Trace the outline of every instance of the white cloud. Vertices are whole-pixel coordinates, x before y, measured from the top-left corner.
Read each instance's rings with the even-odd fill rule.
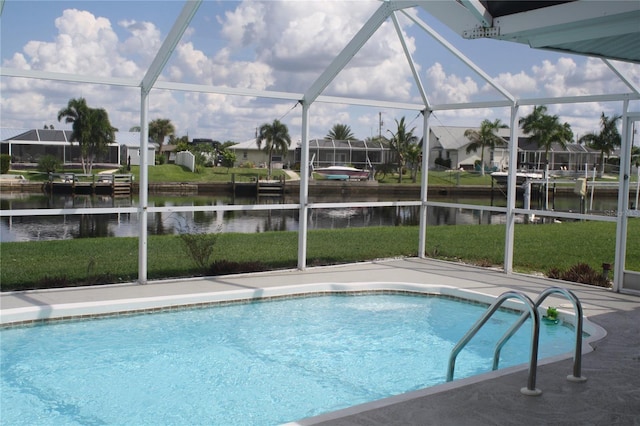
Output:
[[[535,93],[537,90],[536,80],[531,76],[522,71],[516,74],[508,73],[501,73],[493,80],[514,96],[518,97],[523,94]],[[495,90],[492,86],[487,83],[483,86],[482,91],[487,92]]]
[[[426,77],[430,90],[429,95],[430,101],[435,104],[442,103],[463,103],[472,100],[472,97],[479,92],[478,86],[475,81],[468,77],[459,77],[454,74],[447,75],[444,70],[442,64],[437,62],[427,70]]]

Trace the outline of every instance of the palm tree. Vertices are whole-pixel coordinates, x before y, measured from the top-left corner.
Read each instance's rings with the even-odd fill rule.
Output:
[[[64,123],[72,123],[72,131],[70,143],[77,142],[80,148],[81,154],[81,160],[84,173],[87,173],[85,161],[87,159],[88,151],[88,144],[90,140],[89,107],[88,107],[84,98],[73,99],[68,100],[67,107],[61,109],[58,113],[58,121],[60,121],[64,118]]]
[[[584,143],[591,148],[600,151],[600,161],[602,174],[604,172],[604,154],[609,155],[617,147],[621,145],[621,136],[617,128],[617,122],[621,119],[621,115],[615,115],[609,119],[603,112],[600,119],[601,129],[599,133],[591,132],[580,137],[579,142]]]
[[[95,156],[106,151],[108,145],[115,142],[115,133],[118,129],[111,126],[107,111],[101,108],[97,109],[89,108],[90,141],[87,145],[87,151],[88,169],[87,173],[91,174]]]
[[[58,112],[58,122],[64,118],[66,123],[72,123],[72,127],[71,142],[78,142],[80,148],[83,173],[91,173],[94,159],[96,155],[105,151],[107,145],[115,141],[115,133],[116,129],[111,126],[107,112],[103,109],[93,109],[88,106],[84,98],[70,99],[67,106]]]
[[[557,115],[546,115],[547,107],[543,105],[541,106],[535,106],[533,111],[528,115],[520,119],[519,123],[522,127],[523,132],[530,135],[532,141],[536,142],[539,148],[545,148],[545,174],[548,173],[548,153],[554,143],[558,143],[565,150],[568,142],[572,141],[573,137],[573,133],[568,123],[561,124]]]
[[[336,123],[325,137],[325,139],[340,140],[354,140],[356,139],[351,130],[349,125],[342,124]]]
[[[291,138],[288,132],[287,126],[276,119],[272,124],[266,123],[261,125],[256,142],[259,149],[261,149],[264,142],[264,149],[268,158],[268,178],[271,178],[272,168],[272,154],[275,152],[286,156],[289,147],[291,143]]]
[[[402,177],[403,171],[406,161],[407,152],[411,149],[411,145],[417,143],[418,137],[413,134],[415,127],[408,131],[406,128],[405,117],[402,117],[400,121],[395,120],[397,129],[395,134],[389,130],[387,131],[393,135],[389,141],[391,149],[397,154],[397,162],[399,177],[397,182],[402,183]]]
[[[169,119],[154,119],[149,124],[149,137],[155,142],[159,144],[161,148],[167,135],[170,136],[175,134],[175,128]]]
[[[481,174],[484,175],[485,171],[484,157],[485,149],[488,148],[491,150],[495,149],[496,144],[503,143],[504,139],[497,135],[497,131],[502,128],[508,128],[506,124],[502,123],[500,119],[496,119],[492,122],[486,119],[481,122],[480,130],[471,129],[467,129],[464,134],[465,137],[471,141],[471,142],[466,149],[467,154],[471,152],[476,152],[479,148],[481,152],[481,158],[480,162],[481,170]]]
[[[413,183],[416,183],[417,179],[417,173],[419,169],[421,164],[422,152],[422,138],[419,143],[409,145],[406,154],[406,160],[411,166],[411,178]]]

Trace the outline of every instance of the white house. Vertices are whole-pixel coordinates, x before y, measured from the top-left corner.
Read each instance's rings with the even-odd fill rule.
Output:
[[[467,129],[479,130],[479,128],[446,126],[433,126],[431,130],[429,141],[430,157],[429,168],[439,168],[442,161],[435,161],[439,158],[450,161],[450,168],[474,169],[475,162],[481,160],[481,151],[466,153],[470,140],[463,135]],[[581,172],[597,163],[599,159],[599,152],[586,146],[573,143],[567,144],[566,148],[557,143],[553,143],[548,153],[549,169],[566,174]],[[545,168],[545,149],[540,147],[525,135],[518,138],[517,169],[534,169],[541,170]],[[509,166],[508,142],[510,138],[510,129],[498,129],[498,134],[504,141],[493,149],[485,148],[484,157],[485,168],[493,170],[506,170]]]
[[[465,131],[469,129],[479,130],[480,128],[447,126],[434,126],[430,128],[429,147],[430,152],[429,159],[429,169],[438,168],[438,163],[437,159],[450,160],[450,168],[457,168],[474,169],[475,162],[481,160],[481,153],[479,149],[477,152],[472,151],[469,153],[465,152],[470,143],[469,139],[464,136]],[[498,134],[504,139],[504,143],[498,145],[492,150],[487,147],[484,150],[484,159],[485,167],[500,170],[508,167],[508,156],[507,143],[509,136],[509,129],[499,129]]]
[[[125,165],[129,164],[139,166],[140,164],[140,132],[116,132],[116,142],[120,147],[120,164]],[[155,164],[155,156],[158,149],[158,144],[149,140],[148,147],[148,152],[147,157],[148,165],[151,166]]]
[[[267,154],[264,149],[264,144],[259,148],[257,144],[257,139],[255,138],[230,146],[228,149],[232,151],[236,154],[236,164],[241,166],[248,164],[252,164],[257,167],[267,167],[268,161]],[[282,168],[288,161],[293,163],[293,154],[294,148],[292,143],[286,155],[275,152],[272,153],[272,167],[275,169]]]

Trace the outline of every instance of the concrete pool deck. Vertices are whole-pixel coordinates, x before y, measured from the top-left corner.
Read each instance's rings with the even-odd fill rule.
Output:
[[[606,289],[551,280],[523,275],[507,275],[499,271],[425,259],[409,258],[327,267],[310,268],[305,271],[278,271],[242,275],[153,282],[143,285],[132,284],[4,293],[0,293],[0,305],[3,323],[7,318],[65,316],[66,307],[81,306],[99,310],[124,300],[152,301],[156,303],[177,298],[185,303],[191,303],[203,294],[232,291],[248,291],[258,297],[280,287],[306,284],[384,282],[425,284],[454,287],[494,296],[509,290],[519,290],[533,298],[549,286],[560,286],[571,290],[579,297],[588,320],[606,329],[608,335],[591,345],[595,350],[582,356],[582,373],[588,380],[583,383],[570,383],[566,378],[572,371],[572,360],[568,359],[539,365],[536,384],[543,394],[536,397],[522,395],[519,390],[527,384],[527,369],[515,369],[406,394],[299,421],[300,425],[510,425],[549,424],[596,425],[605,424],[640,425],[640,296],[615,293]],[[552,297],[547,301],[568,312],[573,311],[566,299]]]

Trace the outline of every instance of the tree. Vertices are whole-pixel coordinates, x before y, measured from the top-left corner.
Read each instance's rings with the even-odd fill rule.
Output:
[[[504,139],[497,135],[499,129],[508,127],[506,124],[502,123],[500,119],[496,119],[492,122],[486,119],[481,122],[480,130],[471,129],[467,129],[464,134],[465,137],[470,140],[471,143],[466,147],[466,153],[475,152],[479,149],[481,153],[481,158],[480,162],[481,170],[481,174],[484,175],[485,170],[484,157],[485,149],[488,148],[493,150],[497,144],[504,142]]]
[[[105,152],[109,144],[115,143],[115,132],[118,130],[112,126],[109,119],[108,114],[103,108],[95,109],[90,108],[89,111],[90,141],[88,145],[88,173],[91,173],[94,160],[97,155]]]
[[[104,109],[95,109],[89,108],[84,98],[70,99],[67,106],[58,112],[58,121],[64,120],[67,123],[72,123],[72,127],[71,142],[78,142],[80,148],[82,165],[84,173],[91,173],[94,159],[96,155],[104,151],[109,143],[114,142],[116,129],[112,127],[109,121],[108,115]]]
[[[326,139],[339,140],[354,140],[356,139],[351,130],[350,126],[343,124],[336,123],[325,137]]]
[[[414,144],[409,145],[406,154],[406,161],[410,165],[412,183],[416,183],[417,179],[417,173],[419,169],[421,164],[422,152],[422,139],[420,143]]]
[[[259,130],[257,141],[256,140],[258,148],[261,149],[263,143],[268,159],[268,178],[270,178],[272,173],[272,155],[274,152],[286,156],[289,147],[291,143],[291,138],[289,134],[287,126],[276,119],[271,124],[267,123],[262,124]]]
[[[561,124],[557,115],[546,115],[547,107],[543,105],[539,106],[535,106],[533,111],[528,115],[520,119],[519,123],[525,133],[530,135],[531,139],[541,148],[545,148],[545,173],[548,172],[548,153],[554,143],[558,143],[562,148],[566,149],[566,144],[573,139],[573,133],[568,123]]]
[[[399,177],[397,182],[402,183],[402,176],[406,161],[407,154],[412,144],[416,144],[418,140],[417,136],[413,135],[415,127],[408,131],[406,128],[405,117],[402,117],[400,121],[395,120],[397,129],[395,133],[394,133],[389,130],[387,131],[393,135],[389,141],[392,151],[396,153],[397,157],[397,162]]]
[[[227,172],[228,174],[230,168],[234,166],[236,161],[236,154],[232,150],[225,148],[222,152],[222,166],[227,167]]]
[[[73,99],[69,100],[66,108],[61,109],[58,113],[57,119],[60,121],[64,118],[64,123],[72,123],[72,132],[70,142],[78,142],[80,147],[83,170],[86,174],[86,169],[85,162],[87,150],[85,144],[88,143],[89,137],[89,109],[84,98]]]
[[[634,146],[636,147],[632,147],[631,152],[631,160],[630,158],[631,163],[631,167],[635,166],[636,168],[640,167],[640,147]]]
[[[167,136],[171,136],[175,134],[175,128],[169,119],[154,119],[149,124],[149,129],[148,133],[150,138],[157,143],[162,147],[164,141]]]
[[[609,118],[602,112],[600,120],[601,128],[600,132],[591,132],[580,137],[579,142],[584,143],[591,148],[600,151],[600,161],[602,173],[604,173],[604,154],[609,155],[617,147],[621,145],[621,136],[617,128],[617,123],[621,118],[620,114]]]

